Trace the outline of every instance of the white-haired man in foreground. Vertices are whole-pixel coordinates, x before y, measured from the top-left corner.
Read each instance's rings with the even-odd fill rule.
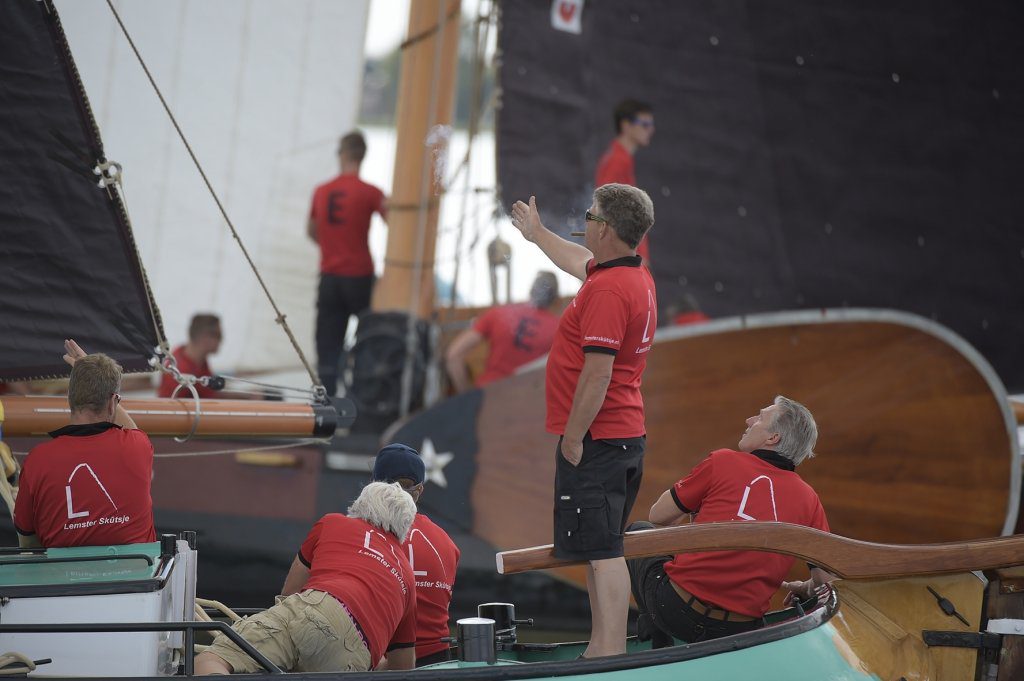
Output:
[[[233,628],[268,659],[286,671],[309,672],[336,671],[366,671],[375,667],[386,654],[389,669],[412,669],[415,663],[416,617],[415,581],[412,568],[401,547],[417,514],[413,498],[398,485],[375,482],[366,486],[346,514],[327,514],[315,524],[299,550],[282,588],[282,598],[274,607],[236,623]],[[259,672],[260,667],[221,633],[208,650],[196,657],[196,675]]]

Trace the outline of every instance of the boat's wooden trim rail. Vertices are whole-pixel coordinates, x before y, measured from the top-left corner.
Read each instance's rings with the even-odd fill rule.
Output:
[[[624,543],[625,557],[634,558],[688,552],[723,550],[753,550],[786,554],[819,566],[842,578],[881,578],[1001,568],[1024,564],[1024,535],[936,544],[906,545],[880,544],[856,540],[793,524],[769,522],[725,522],[687,525],[626,533]],[[504,574],[569,566],[577,563],[556,558],[550,545],[497,553],[497,572]]]

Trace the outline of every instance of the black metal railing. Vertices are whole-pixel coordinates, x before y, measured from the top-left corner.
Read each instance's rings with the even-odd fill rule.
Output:
[[[58,563],[95,562],[100,561],[123,560],[143,560],[151,567],[154,563],[154,559],[149,555],[135,553],[137,554],[117,554],[90,556],[73,556],[58,558],[50,557],[17,559],[0,561],[0,566],[26,564],[40,565]]]

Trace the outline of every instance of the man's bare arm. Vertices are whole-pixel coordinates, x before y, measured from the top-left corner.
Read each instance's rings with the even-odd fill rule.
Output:
[[[313,218],[309,218],[307,223],[307,227],[306,229],[308,237],[315,243],[318,243],[317,231],[317,227],[316,222]]]
[[[652,506],[649,513],[649,521],[653,524],[659,526],[668,526],[676,524],[683,519],[686,514],[680,510],[672,495],[672,490],[666,490]]]
[[[456,392],[460,393],[469,390],[472,386],[466,364],[466,358],[470,352],[484,341],[484,337],[473,328],[463,330],[452,342],[446,353],[446,366],[449,377]]]
[[[593,257],[593,253],[583,246],[564,239],[546,228],[541,222],[535,199],[532,195],[528,204],[518,200],[512,207],[512,223],[528,241],[535,243],[556,266],[582,281],[586,278],[586,265]]]
[[[565,459],[576,466],[582,458],[582,440],[603,404],[611,378],[614,355],[597,352],[587,352],[584,357],[584,363],[579,377],[570,412],[567,420],[562,445],[562,454]]]
[[[114,419],[114,423],[126,429],[137,429],[137,425],[127,411],[123,408],[119,402],[115,408]]]
[[[299,592],[309,579],[310,571],[296,556],[293,561],[281,590],[282,596],[288,596]]]
[[[41,548],[42,546],[37,534],[25,535],[18,533],[19,548]]]
[[[415,668],[416,657],[415,656],[415,647],[407,647],[405,648],[399,648],[389,651],[386,656],[378,665],[374,671],[395,670],[410,670]]]

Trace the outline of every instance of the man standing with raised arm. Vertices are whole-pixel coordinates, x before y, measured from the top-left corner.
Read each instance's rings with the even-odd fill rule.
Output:
[[[653,204],[645,191],[622,184],[608,184],[595,189],[592,206],[587,212],[583,246],[567,241],[547,229],[541,222],[534,198],[513,205],[512,222],[526,239],[538,245],[556,266],[584,281],[576,297],[563,313],[547,363],[546,380],[547,431],[561,436],[556,451],[554,530],[555,556],[565,559],[588,561],[587,583],[592,613],[592,637],[583,657],[597,657],[624,653],[629,595],[629,578],[623,554],[623,531],[640,486],[646,431],[640,384],[657,323],[655,284],[635,249],[654,222]]]

